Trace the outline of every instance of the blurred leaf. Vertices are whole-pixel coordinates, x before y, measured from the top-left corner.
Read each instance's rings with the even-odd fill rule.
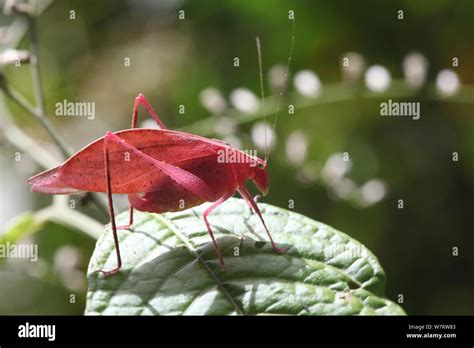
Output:
[[[17,241],[30,234],[33,234],[41,228],[45,221],[42,219],[38,219],[34,213],[30,212],[26,212],[20,215],[19,215],[12,220],[9,224],[4,232],[0,237],[0,244],[10,243],[14,243]]]
[[[101,232],[102,226],[99,222],[78,211],[56,204],[54,204],[34,213],[28,212],[22,214],[12,219],[5,231],[0,237],[0,243],[4,243],[8,242],[13,243],[28,235],[39,231],[46,222],[50,221],[80,232],[96,240]]]
[[[56,283],[43,279],[46,277],[36,277],[29,274],[17,267],[7,264],[3,264],[0,268],[0,277],[2,284],[0,287],[0,306],[2,315],[78,315],[79,311],[83,305],[82,296],[77,295],[74,301],[71,301],[72,292],[62,287],[60,283]]]
[[[128,315],[147,314],[200,314],[217,315],[240,314],[311,314],[315,315],[386,314],[405,314],[402,308],[383,297],[385,275],[375,256],[356,240],[328,226],[298,214],[265,204],[260,204],[265,220],[279,245],[288,249],[285,254],[276,254],[269,244],[261,223],[256,215],[251,213],[245,202],[239,199],[231,199],[211,214],[210,221],[225,259],[226,269],[221,272],[202,217],[207,204],[178,213],[154,214],[136,212],[134,229],[130,231],[119,231],[124,268],[116,275],[106,278],[96,271],[103,269],[112,269],[116,264],[112,234],[109,227],[98,241],[88,271],[89,289],[85,314],[124,314]],[[117,218],[118,225],[127,223],[128,215],[127,211]]]

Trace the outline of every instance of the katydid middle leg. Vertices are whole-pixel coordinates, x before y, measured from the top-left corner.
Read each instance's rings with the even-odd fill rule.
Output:
[[[133,213],[134,211],[133,206],[129,204],[129,223],[127,225],[123,225],[117,226],[117,229],[130,230],[132,229],[133,221]]]
[[[214,248],[218,257],[221,270],[224,270],[224,263],[222,255],[216,241],[210,225],[207,218],[210,212],[216,208],[224,202],[229,198],[232,196],[230,195],[226,196],[224,196],[219,199],[215,202],[208,208],[207,208],[203,214],[203,216],[208,232],[211,237]]]

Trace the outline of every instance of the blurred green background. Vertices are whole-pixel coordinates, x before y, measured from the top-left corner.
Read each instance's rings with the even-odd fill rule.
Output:
[[[401,304],[408,314],[474,314],[474,232],[472,216],[474,209],[474,68],[474,2],[469,0],[385,1],[368,0],[358,1],[216,1],[116,1],[70,0],[54,2],[37,18],[39,60],[48,119],[75,151],[109,131],[129,128],[134,97],[142,91],[168,127],[226,140],[249,150],[262,143],[262,109],[258,107],[260,91],[255,35],[259,35],[262,43],[266,108],[271,123],[289,52],[292,30],[287,11],[295,11],[296,38],[287,91],[283,95],[269,166],[271,191],[262,201],[293,210],[330,225],[363,242],[379,259],[387,274],[387,297]],[[26,178],[44,169],[38,164],[61,160],[61,154],[38,122],[1,92],[1,203],[2,241],[38,243],[39,262],[0,259],[0,314],[83,314],[87,284],[85,274],[100,225],[89,226],[83,215],[55,218],[56,210],[51,210],[52,197],[30,193]],[[6,83],[34,103],[30,66],[9,64],[12,34],[26,26],[22,14],[0,15],[2,53],[2,74]],[[388,100],[421,102],[421,119],[380,116],[380,103]],[[55,116],[55,104],[64,100],[95,103],[96,118]],[[109,218],[81,196],[55,200],[56,206],[73,205],[75,210],[106,224]],[[374,91],[373,83],[387,81],[387,74],[366,74],[368,67],[382,65],[392,78],[386,90]],[[30,50],[28,34],[19,41],[18,50]],[[140,111],[141,126],[151,126],[144,111]],[[39,144],[21,149],[27,136]],[[119,211],[126,210],[126,200],[117,201]],[[349,67],[343,67],[344,56],[349,58]],[[77,229],[76,219],[87,226]],[[458,57],[459,65],[453,67],[453,57]],[[288,104],[295,107],[294,114],[288,112]],[[46,158],[41,148],[54,158]]]

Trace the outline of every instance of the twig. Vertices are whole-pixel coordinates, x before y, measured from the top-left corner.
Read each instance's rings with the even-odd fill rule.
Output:
[[[45,129],[49,135],[58,146],[65,157],[69,157],[72,153],[71,149],[66,145],[64,141],[59,134],[51,124],[45,114],[40,110],[35,108],[17,91],[7,86],[6,82],[3,82],[2,88],[7,96],[18,105],[27,112],[31,115],[35,117],[42,125]]]
[[[32,17],[28,17],[29,26],[30,42],[30,64],[31,68],[33,85],[33,89],[35,94],[36,104],[39,110],[41,117],[44,117],[45,113],[45,103],[42,86],[41,79],[40,69],[38,63],[37,35],[36,32],[36,18]]]
[[[17,91],[8,86],[4,76],[0,82],[0,88],[2,88],[7,96],[26,111],[38,119],[49,135],[58,146],[65,157],[69,157],[72,153],[72,150],[67,146],[65,142],[49,121],[46,115],[45,108],[45,103],[38,61],[38,56],[36,26],[36,18],[34,17],[28,12],[22,13],[26,16],[29,25],[28,30],[30,38],[30,57],[29,61],[31,68],[34,93],[37,107],[32,105]]]
[[[4,130],[4,135],[7,140],[17,148],[23,152],[29,154],[33,161],[38,165],[43,168],[51,168],[56,166],[60,164],[60,161],[59,161],[47,151],[40,146],[37,142],[32,139],[19,128],[12,124],[7,124]]]

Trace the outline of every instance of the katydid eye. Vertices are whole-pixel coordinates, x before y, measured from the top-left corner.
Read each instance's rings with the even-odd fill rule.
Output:
[[[264,167],[263,163],[258,163],[259,170],[260,169],[262,169],[263,171]]]

